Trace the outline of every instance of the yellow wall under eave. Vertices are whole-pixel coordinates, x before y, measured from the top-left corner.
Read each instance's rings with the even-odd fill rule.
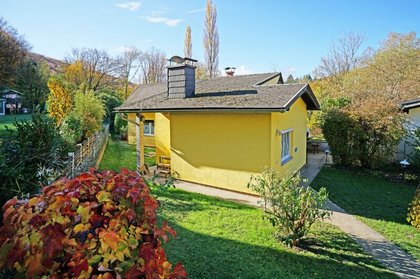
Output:
[[[304,166],[306,162],[306,143],[307,111],[305,102],[300,97],[291,107],[289,111],[283,113],[277,112],[271,113],[271,167],[278,171],[282,175],[289,173],[293,174]],[[282,136],[281,132],[288,129],[292,129],[291,149],[290,154],[293,158],[282,165],[281,160],[281,144]]]
[[[252,173],[259,173],[262,167],[270,165],[270,113],[264,113],[176,113],[171,113],[171,164],[172,170],[180,179],[203,184],[244,192],[252,192],[246,187]]]
[[[156,158],[157,162],[159,162],[159,158],[162,156],[170,157],[170,146],[171,142],[170,137],[170,129],[171,131],[170,124],[170,116],[172,116],[168,113],[156,113],[155,116],[155,138],[156,154]]]
[[[155,135],[156,157],[158,161],[161,156],[170,156],[172,172],[182,180],[248,193],[253,193],[246,186],[252,174],[258,174],[263,167],[270,166],[277,170],[283,176],[286,172],[294,173],[303,167],[306,161],[306,136],[307,112],[305,103],[300,97],[287,112],[259,113],[160,113],[154,114],[155,124]],[[293,159],[281,165],[281,131],[292,128],[291,152]],[[133,135],[135,144],[135,127],[129,130]]]
[[[131,144],[136,144],[136,133],[135,124],[133,123],[128,122],[128,143]],[[144,145],[148,147],[154,147],[156,146],[155,141],[155,136],[145,135],[144,136]],[[154,120],[155,122],[155,113],[142,113],[142,116],[144,116],[145,120]],[[136,120],[136,114],[134,113],[129,113],[128,115],[128,119],[135,122]]]

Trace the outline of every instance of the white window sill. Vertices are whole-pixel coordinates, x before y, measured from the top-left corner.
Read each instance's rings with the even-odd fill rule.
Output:
[[[156,135],[154,134],[144,134],[144,136],[152,137]]]
[[[287,163],[288,162],[294,158],[289,155],[287,156],[283,158],[282,157],[281,164],[282,165],[283,165]]]

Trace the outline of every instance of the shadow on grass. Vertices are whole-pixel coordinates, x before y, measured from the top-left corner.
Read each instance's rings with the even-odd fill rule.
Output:
[[[161,190],[156,188],[153,192],[157,197],[161,206],[159,210],[163,208],[168,211],[174,211],[178,213],[184,212],[188,212],[197,211],[208,209],[208,205],[226,208],[242,210],[252,210],[255,208],[237,203],[231,202],[226,202],[225,200],[199,194],[188,192],[178,189],[166,189]]]
[[[169,259],[172,263],[183,262],[190,278],[339,278],[396,278],[395,275],[380,268],[378,264],[370,259],[362,257],[343,257],[338,253],[326,252],[320,253],[325,247],[320,246],[327,244],[322,242],[311,246],[320,256],[307,252],[296,252],[289,250],[278,250],[267,247],[263,247],[198,233],[172,223],[171,225],[177,232],[178,237],[164,245]],[[338,240],[331,245],[340,247],[342,240]],[[332,249],[332,247],[325,248]]]
[[[322,187],[326,187],[329,193],[330,200],[337,204],[351,214],[357,215],[372,219],[390,221],[404,225],[408,225],[406,220],[408,204],[412,201],[416,187],[414,184],[405,184],[391,181],[373,176],[366,173],[361,170],[350,170],[345,168],[329,167],[324,167],[311,184],[312,187],[318,190]]]
[[[305,243],[307,251],[298,251],[286,248],[274,240],[274,229],[265,221],[261,219],[261,212],[255,208],[177,189],[171,189],[166,191],[154,190],[153,194],[157,195],[161,205],[159,212],[159,220],[166,218],[177,233],[177,238],[165,244],[166,251],[169,259],[172,263],[183,262],[190,278],[338,278],[397,278],[394,274],[388,272],[371,257],[362,252],[361,248],[347,236],[332,226],[320,222],[315,227],[313,237],[317,237],[316,241],[312,238]]]

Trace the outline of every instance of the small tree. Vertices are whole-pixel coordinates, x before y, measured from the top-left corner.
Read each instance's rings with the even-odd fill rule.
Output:
[[[330,216],[330,212],[323,209],[328,198],[328,195],[325,188],[321,188],[319,192],[301,186],[302,180],[299,173],[296,176],[286,175],[283,179],[275,170],[266,168],[261,175],[253,176],[247,187],[259,194],[263,200],[265,216],[270,221],[273,226],[278,227],[278,232],[282,242],[290,246],[298,246],[300,241],[307,233],[313,223],[319,219],[323,219]]]

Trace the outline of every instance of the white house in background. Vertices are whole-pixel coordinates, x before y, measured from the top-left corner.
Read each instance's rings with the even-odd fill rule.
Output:
[[[416,130],[420,128],[420,97],[419,99],[411,100],[405,102],[401,104],[401,108],[403,112],[407,113],[409,122],[407,123],[406,127],[409,132],[409,136],[401,140],[397,147],[396,158],[399,162],[404,159],[409,159],[414,150],[413,146],[414,140],[413,136],[411,136]]]
[[[5,100],[5,110],[7,113],[11,113],[15,114],[20,112],[22,107],[22,99],[23,95],[22,93],[15,90],[8,89],[4,89],[6,90],[0,91],[0,99]]]
[[[0,99],[0,115],[5,115],[5,110],[6,100],[4,99]]]

